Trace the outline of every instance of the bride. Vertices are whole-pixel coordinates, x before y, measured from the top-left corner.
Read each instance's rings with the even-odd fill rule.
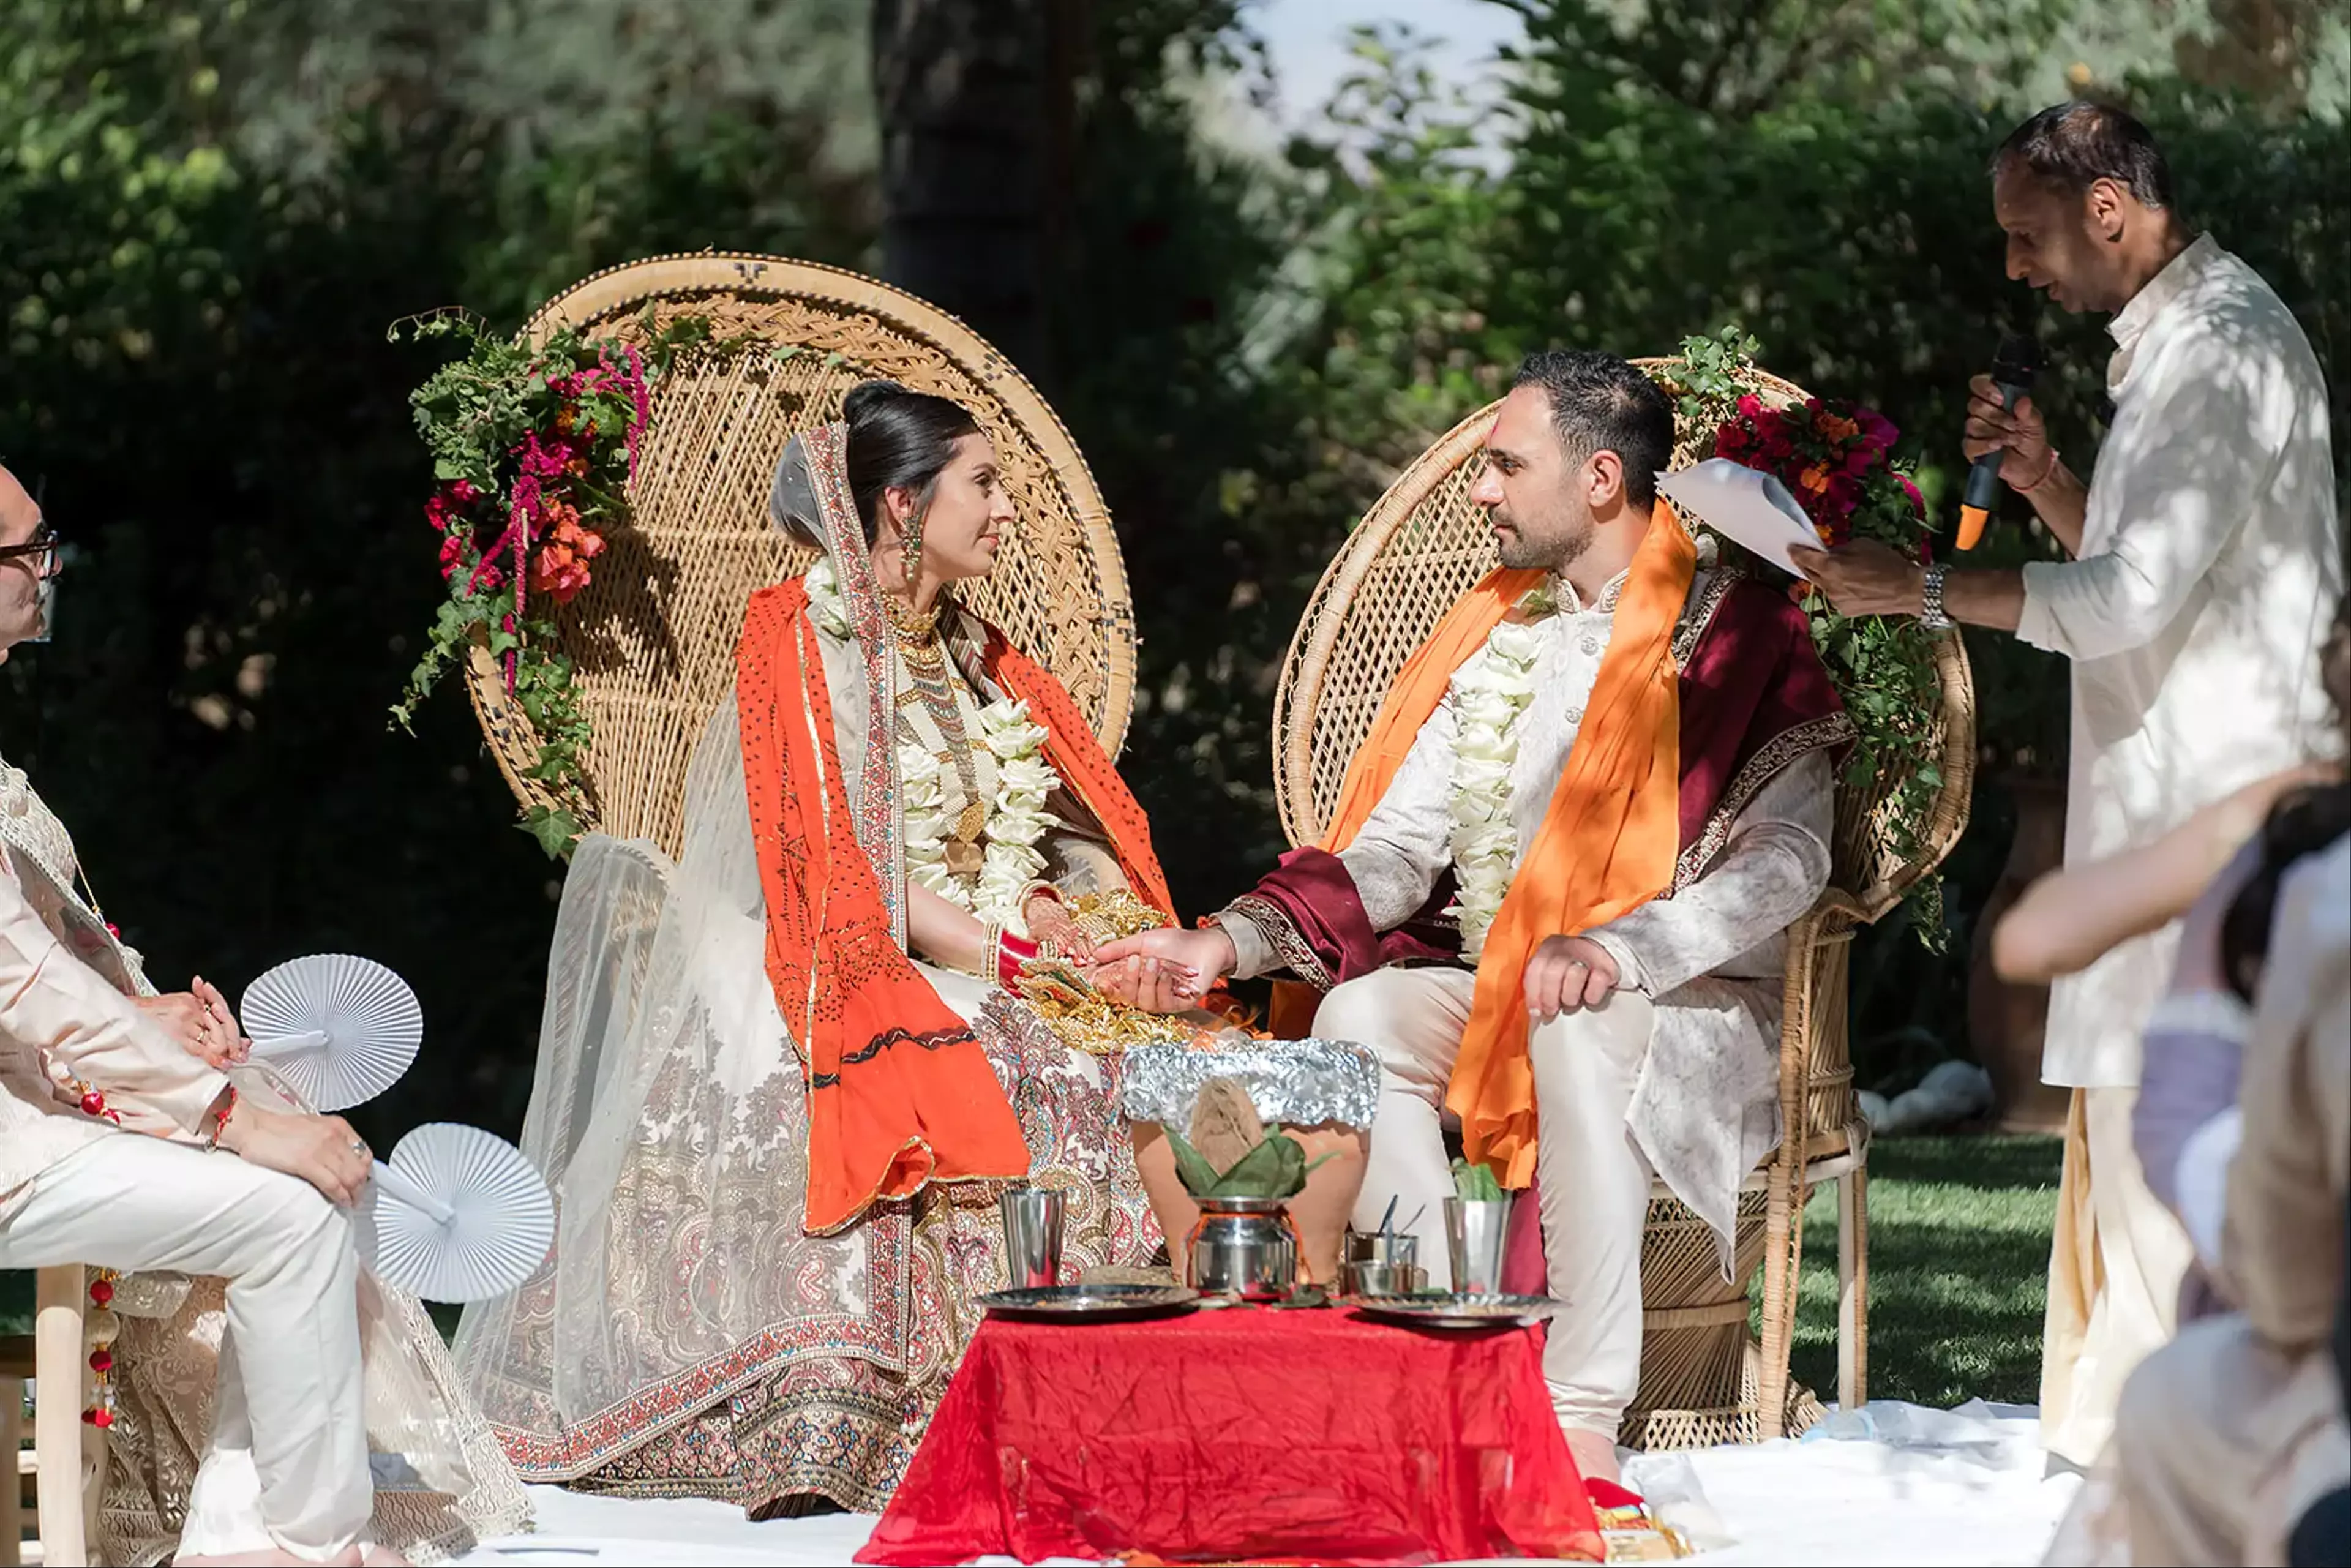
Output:
[[[1170,910],[1142,813],[1061,686],[953,598],[952,584],[987,575],[1013,515],[990,443],[961,405],[882,382],[850,393],[843,420],[793,440],[773,482],[771,520],[822,554],[805,575],[753,596],[737,653],[737,685],[709,720],[690,764],[684,852],[674,865],[650,843],[589,834],[577,852],[558,916],[537,1074],[522,1142],[559,1195],[559,1241],[542,1272],[511,1298],[467,1310],[456,1344],[466,1382],[527,1478],[612,1493],[721,1498],[765,1517],[822,1506],[878,1510],[895,1487],[979,1317],[975,1298],[1006,1284],[996,1196],[1015,1177],[1066,1193],[1065,1267],[1140,1264],[1158,1241],[1116,1107],[1116,1056],[1071,1048],[1017,992],[1061,984],[1079,997],[1095,941]]]

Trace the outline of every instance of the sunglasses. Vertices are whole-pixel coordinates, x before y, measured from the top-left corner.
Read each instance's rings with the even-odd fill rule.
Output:
[[[44,523],[38,527],[33,538],[25,543],[0,547],[0,561],[26,559],[31,564],[37,578],[43,580],[54,578],[62,568],[61,547],[53,531]]]

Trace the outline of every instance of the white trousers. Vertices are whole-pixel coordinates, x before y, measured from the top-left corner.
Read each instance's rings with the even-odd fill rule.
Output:
[[[2040,1420],[2046,1450],[2081,1469],[2087,1469],[2107,1446],[2124,1385],[2144,1358],[2171,1340],[2177,1322],[2179,1297],[2194,1249],[2179,1218],[2148,1189],[2134,1142],[2132,1124],[2137,1089],[2110,1088],[2074,1089],[2064,1159],[2045,1319]]]
[[[0,1225],[0,1268],[26,1269],[73,1263],[123,1271],[155,1270],[225,1278],[227,1322],[210,1442],[194,1484],[179,1554],[188,1556],[281,1551],[322,1563],[366,1542],[372,1505],[356,1297],[358,1262],[350,1218],[304,1182],[234,1157],[129,1134],[108,1137],[42,1173],[22,1209]]]
[[[1530,1044],[1539,1120],[1537,1165],[1549,1294],[1563,1305],[1548,1323],[1543,1370],[1562,1427],[1615,1437],[1637,1388],[1642,1336],[1640,1256],[1652,1173],[1626,1126],[1626,1113],[1650,1039],[1655,1009],[1647,998],[1619,991],[1599,1009],[1567,1014],[1532,1030]],[[1450,1286],[1443,1204],[1455,1192],[1443,1140],[1444,1096],[1472,1009],[1476,977],[1458,968],[1385,968],[1333,988],[1319,1007],[1313,1029],[1318,1037],[1358,1041],[1373,1049],[1381,1061],[1381,1092],[1353,1223],[1359,1231],[1376,1229],[1393,1197],[1398,1228],[1409,1228],[1433,1286]]]

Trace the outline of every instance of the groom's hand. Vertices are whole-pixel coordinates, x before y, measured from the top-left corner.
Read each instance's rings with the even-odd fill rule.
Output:
[[[1196,1005],[1203,995],[1238,964],[1232,940],[1214,925],[1197,932],[1162,927],[1111,943],[1097,950],[1092,979],[1097,989],[1129,1006],[1164,1014],[1183,1011]]]
[[[1543,940],[1529,961],[1524,978],[1524,994],[1531,1025],[1546,1024],[1562,1014],[1600,1006],[1618,985],[1620,975],[1615,962],[1601,946],[1583,936],[1553,936]]]

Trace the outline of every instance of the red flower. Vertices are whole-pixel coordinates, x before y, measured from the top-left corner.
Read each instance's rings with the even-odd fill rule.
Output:
[[[1908,476],[1896,473],[1896,476],[1910,504],[1915,516],[1921,518],[1925,517],[1927,508],[1921,493]]]

